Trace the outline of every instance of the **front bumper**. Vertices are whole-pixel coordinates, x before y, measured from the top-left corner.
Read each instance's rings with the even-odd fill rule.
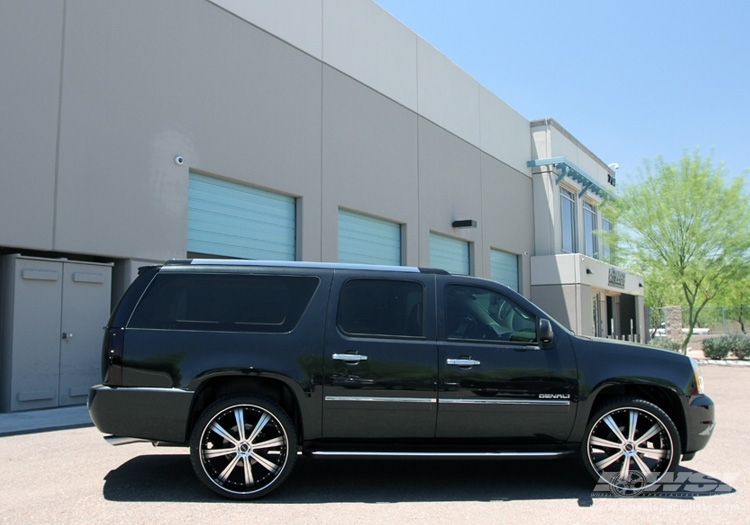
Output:
[[[704,395],[698,395],[690,398],[686,408],[686,431],[685,442],[683,447],[684,453],[684,459],[691,459],[696,452],[706,447],[715,427],[715,409],[714,404],[708,396]]]

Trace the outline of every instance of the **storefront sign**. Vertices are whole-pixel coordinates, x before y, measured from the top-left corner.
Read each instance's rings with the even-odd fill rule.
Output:
[[[621,288],[625,288],[626,273],[615,268],[609,268],[608,284],[611,286]]]

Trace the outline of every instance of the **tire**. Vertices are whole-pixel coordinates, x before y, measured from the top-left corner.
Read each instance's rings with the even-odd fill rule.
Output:
[[[597,482],[603,481],[609,484],[612,490],[623,495],[632,495],[656,484],[668,473],[678,469],[681,450],[680,436],[674,423],[664,411],[652,403],[638,398],[619,398],[607,404],[597,411],[589,421],[580,452],[585,468]]]
[[[192,432],[190,444],[191,463],[198,478],[209,488],[223,497],[239,500],[250,500],[264,496],[281,485],[294,467],[297,453],[295,428],[286,412],[274,402],[264,398],[244,395],[220,399],[208,407],[201,415]]]

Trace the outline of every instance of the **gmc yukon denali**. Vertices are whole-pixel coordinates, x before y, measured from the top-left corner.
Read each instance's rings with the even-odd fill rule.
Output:
[[[714,405],[704,392],[696,362],[678,353],[634,344],[574,335],[522,296],[497,282],[422,268],[291,262],[219,260],[177,260],[143,269],[117,305],[107,325],[103,346],[103,381],[90,389],[88,404],[94,425],[114,444],[141,441],[189,447],[193,470],[206,486],[222,496],[235,499],[257,499],[278,487],[291,472],[299,453],[319,457],[424,458],[550,458],[577,453],[590,476],[615,488],[648,488],[706,446],[714,427]]]

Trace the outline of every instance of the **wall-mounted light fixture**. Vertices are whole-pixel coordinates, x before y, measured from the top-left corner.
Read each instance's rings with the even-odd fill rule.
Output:
[[[475,220],[456,220],[452,222],[452,227],[455,228],[476,228],[477,226],[477,221]]]
[[[586,274],[592,275],[595,273],[589,268],[586,269]]]
[[[640,283],[639,281],[638,285],[641,289],[642,288],[644,287],[643,283]]]

